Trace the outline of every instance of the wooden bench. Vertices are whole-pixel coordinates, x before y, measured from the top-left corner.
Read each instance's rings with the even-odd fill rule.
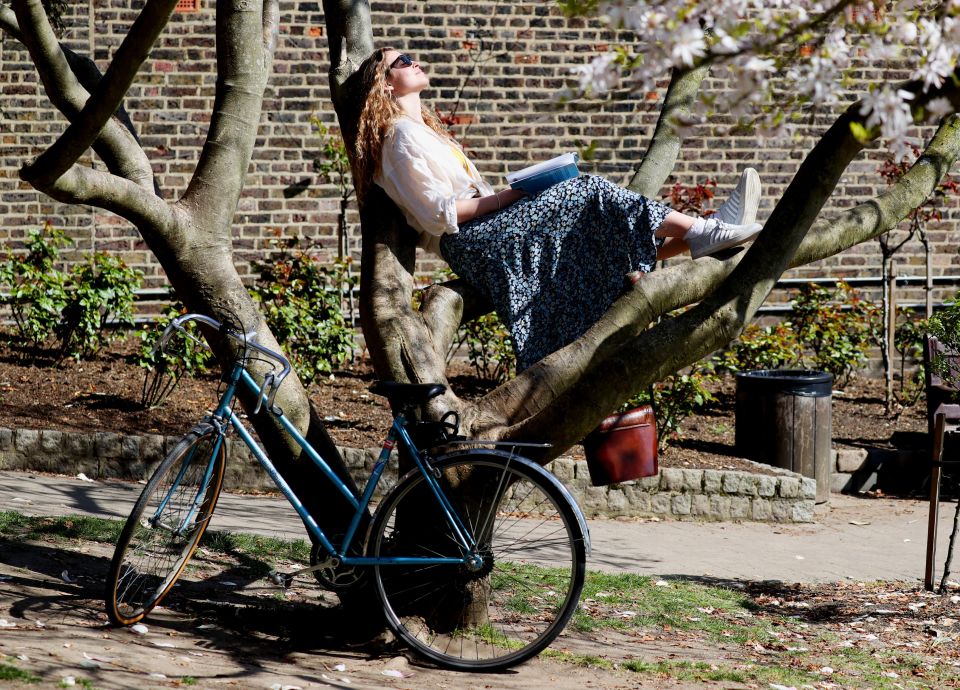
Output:
[[[960,404],[956,404],[960,396],[960,389],[949,385],[933,372],[931,364],[936,356],[947,356],[960,363],[960,355],[948,352],[936,338],[927,335],[924,351],[924,360],[926,372],[925,382],[926,386],[928,427],[931,440],[931,465],[926,563],[924,582],[925,588],[931,592],[934,588],[937,529],[942,469],[945,464],[960,464],[960,459],[944,461],[943,456],[946,443],[952,438],[960,438]]]

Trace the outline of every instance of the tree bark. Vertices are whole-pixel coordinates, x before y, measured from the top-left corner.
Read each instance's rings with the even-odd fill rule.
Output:
[[[190,311],[205,313],[244,332],[257,331],[261,344],[280,349],[247,292],[233,264],[231,224],[243,186],[259,123],[263,94],[270,73],[279,17],[277,1],[219,4],[216,21],[218,73],[213,117],[197,168],[182,198],[169,204],[161,198],[147,158],[129,124],[113,117],[143,58],[147,55],[174,6],[172,0],[149,0],[103,76],[90,63],[61,49],[38,0],[14,0],[12,12],[0,7],[0,27],[27,46],[52,103],[67,117],[71,124],[56,143],[20,172],[37,189],[62,202],[89,204],[111,211],[133,222],[160,263],[179,297]],[[279,424],[261,413],[250,420],[281,473],[325,530],[332,535],[344,532],[353,508],[335,491]],[[317,412],[312,410],[304,387],[293,373],[278,390],[276,403],[348,486],[356,488]],[[90,145],[106,163],[106,172],[77,165],[76,161]],[[224,366],[230,366],[236,353],[214,333],[206,334]],[[248,412],[252,411],[252,395],[240,398]],[[254,364],[255,376],[264,376],[269,368]]]

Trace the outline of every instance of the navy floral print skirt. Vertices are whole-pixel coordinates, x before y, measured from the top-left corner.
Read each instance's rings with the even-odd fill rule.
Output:
[[[458,233],[443,236],[440,245],[442,255],[454,272],[481,292],[493,303],[496,312],[511,332],[519,372],[581,336],[597,321],[624,290],[626,273],[653,270],[658,243],[653,234],[672,209],[598,177],[585,175],[550,187],[535,198],[524,198],[499,212],[482,216],[460,226]]]

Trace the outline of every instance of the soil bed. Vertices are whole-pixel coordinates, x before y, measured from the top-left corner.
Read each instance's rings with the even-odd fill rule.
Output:
[[[130,338],[91,361],[36,364],[0,347],[0,427],[180,435],[213,405],[219,383],[217,378],[183,379],[170,399],[160,408],[144,409],[140,402],[145,370],[130,361],[140,342]],[[895,448],[912,450],[924,448],[926,427],[922,402],[893,415],[886,413],[881,381],[859,377],[833,396],[833,447]],[[369,365],[362,362],[310,386],[309,392],[335,440],[343,446],[367,448],[379,445],[390,422],[390,411],[383,400],[367,391],[375,378]],[[683,422],[683,436],[660,455],[661,466],[756,471],[756,466],[735,456],[734,382],[730,376],[715,390],[717,400],[700,414]],[[464,397],[477,397],[492,387],[474,376],[466,365],[453,366],[452,386]],[[576,457],[583,453],[578,446],[569,452]]]

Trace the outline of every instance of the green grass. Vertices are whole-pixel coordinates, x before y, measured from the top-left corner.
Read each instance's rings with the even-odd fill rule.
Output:
[[[115,544],[118,540],[125,521],[82,516],[48,517],[28,517],[15,512],[0,512],[0,536],[19,541],[50,540],[57,542],[80,540]],[[310,545],[304,540],[289,540],[246,534],[235,534],[210,530],[204,535],[200,545],[212,551],[228,554],[242,553],[255,558],[272,559],[286,559],[304,563],[309,561]]]
[[[571,629],[585,632],[607,629],[626,630],[667,626],[679,630],[697,630],[707,633],[712,639],[743,643],[749,640],[767,639],[771,629],[769,622],[756,619],[750,610],[751,599],[741,592],[679,580],[670,581],[666,586],[658,586],[653,578],[630,574],[614,575],[590,572],[587,576],[581,599],[583,603],[571,623]],[[636,614],[627,618],[627,612]],[[593,600],[593,604],[584,600]]]
[[[26,541],[35,540],[51,540],[57,542],[64,542],[74,540],[81,540],[105,543],[117,543],[123,525],[123,521],[81,516],[51,517],[28,517],[15,512],[0,512],[0,535],[10,539]]]
[[[0,662],[0,681],[18,681],[28,683],[38,683],[42,680],[37,676],[31,673],[18,668],[10,663]]]

